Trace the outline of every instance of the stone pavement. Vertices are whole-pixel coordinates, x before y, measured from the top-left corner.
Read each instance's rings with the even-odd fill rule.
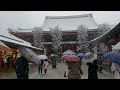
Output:
[[[64,73],[67,69],[67,65],[64,63],[60,63],[57,65],[57,69],[52,69],[51,65],[50,67],[49,67],[47,75],[43,74],[38,74],[38,72],[35,73],[30,75],[30,79],[68,79],[64,77]],[[98,72],[98,78],[101,79],[114,79],[114,75],[103,70],[103,73],[99,74]],[[83,63],[82,66],[83,74],[81,78],[82,79],[88,79],[88,69],[87,65]]]
[[[38,71],[37,66],[33,65],[30,65],[29,79],[67,79],[67,77],[64,77],[64,72],[67,71],[67,65],[64,63],[58,63],[57,68],[58,69],[52,69],[52,68],[51,64],[48,69],[47,75],[43,74],[38,74],[37,69]],[[3,74],[0,74],[0,79],[16,79],[16,74],[14,70],[10,71],[12,72],[3,72],[5,73],[0,72],[1,73]],[[99,80],[100,79],[114,79],[114,75],[108,72],[104,71],[102,72],[104,73],[100,74],[98,73]],[[83,79],[87,79],[88,77],[88,69],[87,65],[83,63],[82,66],[83,73],[82,78]]]

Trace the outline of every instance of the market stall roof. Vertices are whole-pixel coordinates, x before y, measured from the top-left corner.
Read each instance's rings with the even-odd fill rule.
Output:
[[[98,43],[104,41],[105,39],[116,33],[120,30],[120,23],[114,27],[110,30],[96,38],[88,42],[91,43],[95,43],[93,44]]]
[[[5,48],[11,49],[1,41],[0,42],[0,46],[7,47]]]
[[[0,32],[0,40],[2,41],[11,43],[16,44],[18,45],[27,47],[37,49],[42,50],[42,49],[32,46],[31,43],[28,42],[16,37],[8,32],[7,30],[0,30],[1,34]]]

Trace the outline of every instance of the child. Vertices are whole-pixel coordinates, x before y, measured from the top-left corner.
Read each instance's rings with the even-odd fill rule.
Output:
[[[46,75],[48,67],[48,62],[46,58],[43,64],[43,65],[44,72]]]

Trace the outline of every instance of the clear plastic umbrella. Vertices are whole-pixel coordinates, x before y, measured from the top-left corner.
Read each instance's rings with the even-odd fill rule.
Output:
[[[20,51],[21,55],[29,61],[34,62],[37,64],[41,61],[40,60],[38,56],[38,55],[28,48],[22,47],[20,47]]]
[[[45,55],[38,55],[39,59],[46,60],[44,59],[48,59],[49,58]]]

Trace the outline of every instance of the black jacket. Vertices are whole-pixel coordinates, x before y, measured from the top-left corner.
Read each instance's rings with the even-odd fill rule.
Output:
[[[22,56],[18,58],[17,59],[14,63],[14,67],[17,75],[18,75],[18,78],[23,78],[24,80],[24,77],[27,77],[29,73],[29,70],[28,61]]]
[[[98,79],[98,77],[97,73],[98,67],[97,60],[95,60],[91,63],[87,63],[88,67],[88,79]]]

